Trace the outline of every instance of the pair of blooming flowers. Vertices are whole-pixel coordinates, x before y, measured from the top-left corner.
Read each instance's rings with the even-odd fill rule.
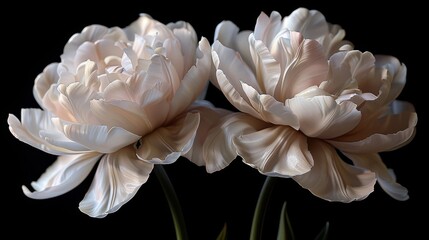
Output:
[[[23,185],[24,194],[35,199],[51,198],[68,192],[84,180],[98,162],[96,173],[88,191],[79,205],[80,210],[92,217],[103,217],[117,210],[134,196],[138,190],[147,180],[155,164],[171,164],[183,156],[211,173],[225,168],[238,156],[247,164],[265,175],[291,178],[318,197],[331,201],[348,202],[363,199],[372,192],[377,181],[384,190],[395,199],[404,200],[408,198],[407,189],[396,182],[393,172],[386,167],[379,156],[379,152],[393,150],[408,143],[414,137],[417,116],[411,104],[396,100],[406,83],[406,67],[392,56],[375,56],[370,53],[354,50],[350,42],[343,40],[346,32],[339,26],[328,23],[319,11],[299,8],[283,19],[277,11],[268,16],[261,12],[253,31],[242,31],[231,21],[223,21],[216,27],[212,46],[203,36],[199,42],[196,33],[190,24],[182,21],[165,25],[144,14],[125,29],[92,25],[71,37],[64,49],[60,63],[49,64],[34,82],[34,96],[42,109],[21,109],[21,121],[12,114],[8,119],[10,130],[17,139],[48,153],[58,155],[57,159],[38,180],[32,183],[33,192]],[[204,99],[209,82],[219,88],[237,111],[217,108]],[[350,159],[352,164],[343,161],[344,156]]]

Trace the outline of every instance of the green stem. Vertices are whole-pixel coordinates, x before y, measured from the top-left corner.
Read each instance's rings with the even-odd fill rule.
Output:
[[[253,218],[250,237],[250,240],[261,240],[262,238],[262,232],[263,222],[266,210],[268,206],[268,201],[272,192],[274,186],[275,178],[276,177],[271,177],[267,176],[263,186],[259,195],[258,199]]]
[[[188,240],[188,237],[186,229],[185,222],[182,210],[177,196],[173,186],[167,174],[162,165],[158,164],[155,164],[154,169],[156,175],[163,189],[165,195],[167,199],[174,223],[176,235],[176,240]]]

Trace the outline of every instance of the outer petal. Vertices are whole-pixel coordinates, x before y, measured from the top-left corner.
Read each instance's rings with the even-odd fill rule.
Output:
[[[43,99],[45,95],[48,91],[51,86],[52,85],[58,82],[59,76],[57,72],[58,64],[59,63],[50,63],[43,71],[43,72],[36,77],[33,89],[33,94],[36,100],[40,106],[44,108]]]
[[[379,154],[355,154],[343,153],[352,160],[355,165],[369,170],[376,173],[377,179],[378,182],[385,192],[389,194],[392,197],[397,200],[404,201],[409,198],[407,189],[401,185],[397,183],[393,171],[389,171],[383,162]]]
[[[180,116],[170,125],[165,127],[160,127],[153,132],[143,137],[140,142],[140,145],[137,151],[138,158],[154,164],[170,164],[189,151],[193,143],[200,120],[200,117],[198,113],[187,113]]]
[[[343,135],[351,130],[358,125],[361,118],[361,114],[356,108],[356,104],[349,102],[343,102],[339,104],[330,96],[316,96],[311,98],[295,97],[286,101],[286,106],[290,107],[294,114],[298,116],[300,129],[306,136],[328,139]]]
[[[196,112],[200,114],[200,122],[191,150],[187,152],[184,156],[199,166],[206,165],[206,161],[216,160],[223,161],[216,158],[210,159],[204,159],[204,144],[209,134],[210,130],[214,128],[227,116],[233,112],[220,108],[215,108],[210,102],[206,101],[197,101],[187,110],[191,112]],[[224,143],[223,142],[219,142],[221,143],[215,145],[216,149],[213,149],[213,151],[218,151],[222,153],[229,154],[233,155],[231,161],[237,156],[233,154],[236,152],[234,150],[231,154],[229,151],[222,151],[225,149],[215,150]]]
[[[383,68],[387,69],[392,81],[390,86],[391,86],[389,93],[385,102],[389,103],[396,99],[400,94],[405,86],[407,69],[405,65],[400,63],[399,60],[394,57],[390,56],[380,55],[375,55],[376,59],[375,64],[377,68]]]
[[[132,133],[124,129],[117,127],[110,127],[103,125],[97,125],[77,124],[63,121],[55,117],[53,120],[57,127],[61,129],[67,138],[80,144],[94,151],[102,153],[111,153],[116,151],[126,146],[136,142],[141,136]]]
[[[142,161],[137,158],[135,154],[135,149],[131,146],[122,149],[117,152],[105,155],[100,162],[91,185],[83,200],[79,203],[79,209],[90,216],[100,218],[104,217],[108,214],[116,211],[132,198],[136,193],[142,184],[146,182],[153,168],[153,164]]]
[[[198,56],[196,64],[190,68],[188,72],[185,75],[182,81],[171,102],[171,106],[168,119],[172,119],[181,113],[195,101],[203,92],[207,86],[212,63],[211,56],[211,48],[209,42],[203,37],[199,44],[199,47],[196,51]]]
[[[166,25],[173,31],[173,32],[176,37],[180,42],[183,58],[184,63],[184,69],[185,73],[189,69],[195,64],[195,57],[196,53],[195,49],[198,41],[197,35],[193,27],[188,23],[183,21],[179,21],[175,23],[170,23]]]
[[[193,147],[193,151],[185,155],[198,165],[205,165],[207,172],[212,173],[220,170],[228,166],[237,156],[237,152],[233,140],[237,137],[247,133],[256,131],[260,129],[268,126],[268,124],[253,117],[247,114],[241,113],[233,113],[220,110],[222,109],[198,107],[195,110],[201,113],[202,119]]]
[[[387,151],[395,149],[411,141],[414,136],[417,122],[417,114],[411,109],[405,106],[403,107],[408,109],[403,109],[398,105],[408,105],[395,101],[392,107],[392,113],[378,119],[375,119],[370,122],[365,121],[355,130],[348,135],[331,140],[329,142],[342,151],[352,153],[373,153]]]
[[[309,141],[309,149],[314,159],[314,166],[308,173],[293,177],[301,186],[309,190],[315,195],[323,199],[330,201],[350,202],[356,200],[361,200],[367,197],[374,189],[374,185],[376,181],[375,174],[364,169],[347,164],[339,157],[334,148],[319,140],[313,139]]]
[[[262,173],[266,175],[288,177],[303,174],[309,171],[313,164],[313,159],[307,147],[307,138],[299,132],[289,127],[283,126],[273,126],[258,131],[237,137],[233,141],[237,149],[238,154],[240,155],[245,163],[257,169]]]
[[[31,185],[37,191],[31,192],[26,186],[22,186],[23,191],[26,196],[35,199],[44,199],[58,196],[70,191],[80,184],[88,175],[97,161],[100,159],[101,154],[97,153],[86,153],[88,154],[67,155],[59,156],[57,159],[36,182],[32,182]]]
[[[45,112],[39,109],[22,109],[21,112],[22,123],[13,115],[10,114],[8,118],[9,129],[14,136],[21,141],[48,153],[56,155],[81,153],[89,151],[89,149],[65,137],[64,134],[57,129],[52,121],[52,116],[49,112]]]

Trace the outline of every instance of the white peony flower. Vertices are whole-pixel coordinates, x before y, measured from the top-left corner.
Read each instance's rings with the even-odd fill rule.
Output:
[[[212,81],[241,113],[236,113],[223,128],[229,128],[228,137],[230,146],[223,149],[222,158],[205,159],[211,164],[219,166],[218,170],[228,165],[238,154],[245,163],[270,176],[291,177],[314,194],[326,200],[347,202],[366,198],[373,190],[376,180],[387,193],[399,201],[408,199],[407,189],[398,184],[379,156],[379,152],[394,150],[410,141],[415,133],[417,116],[411,104],[395,100],[400,93],[406,81],[406,67],[392,56],[374,56],[370,53],[352,50],[352,45],[343,39],[345,32],[339,26],[327,23],[323,15],[318,11],[301,8],[296,10],[289,16],[282,19],[279,13],[273,11],[269,17],[263,13],[258,17],[254,31],[240,31],[232,22],[224,21],[216,27],[212,56],[216,71]],[[352,161],[353,165],[343,161],[339,151]]]
[[[54,164],[36,181],[31,184],[35,191],[31,191],[23,185],[23,191],[28,197],[36,199],[50,198],[66,193],[82,182],[94,166],[99,161],[96,173],[90,188],[79,206],[81,211],[93,217],[102,217],[117,210],[133,197],[142,184],[146,182],[155,164],[167,164],[175,161],[190,150],[193,144],[200,121],[200,111],[226,112],[221,110],[211,110],[211,105],[203,101],[193,102],[204,97],[212,64],[210,43],[203,37],[198,43],[196,34],[191,25],[185,22],[172,23],[165,25],[144,14],[124,30],[117,27],[109,28],[97,25],[87,26],[82,32],[71,37],[64,50],[60,63],[51,63],[35,80],[34,95],[42,109],[22,109],[20,122],[14,115],[9,115],[8,121],[10,130],[15,137],[24,142],[51,154],[60,155]]]

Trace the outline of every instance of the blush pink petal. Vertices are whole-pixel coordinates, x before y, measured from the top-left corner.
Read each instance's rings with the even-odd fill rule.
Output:
[[[117,151],[122,148],[126,146],[136,142],[141,136],[137,135],[126,130],[122,128],[116,127],[110,127],[103,125],[98,125],[82,124],[67,122],[57,118],[54,118],[53,121],[56,126],[62,131],[67,138],[84,146],[94,151],[101,153],[111,153]]]
[[[31,186],[36,190],[32,192],[26,187],[22,185],[22,190],[26,196],[35,199],[44,199],[58,196],[68,192],[77,186],[88,176],[95,164],[100,158],[102,154],[96,153],[86,153],[88,154],[66,155],[59,156],[57,160],[49,167],[46,170],[37,181],[31,183]]]
[[[170,164],[176,161],[181,156],[188,152],[191,148],[195,137],[200,120],[200,117],[198,113],[188,113],[180,116],[171,124],[167,126],[158,128],[151,133],[143,137],[140,141],[140,145],[136,153],[139,159],[155,164]]]
[[[299,129],[300,124],[297,117],[289,107],[278,101],[271,96],[266,94],[260,94],[254,89],[250,86],[242,82],[242,87],[249,99],[251,105],[258,113],[259,119],[275,124],[280,125],[285,125],[290,126],[295,129]]]
[[[405,107],[410,105],[409,104],[405,104],[404,110],[398,105],[402,105],[396,100],[393,105],[397,107],[396,111],[371,121],[371,124],[362,124],[357,129],[346,135],[335,139],[329,140],[329,142],[342,151],[352,153],[373,153],[393,150],[409,142],[414,137],[415,131],[415,127],[417,123],[417,114],[414,112],[412,107]]]
[[[272,126],[233,138],[233,142],[236,147],[238,155],[240,155],[245,163],[256,169],[263,174],[270,176],[278,176],[287,177],[304,174],[312,169],[313,163],[313,158],[308,149],[307,142],[307,137],[299,132],[287,126]]]
[[[153,164],[148,163],[140,160],[136,157],[134,147],[129,146],[113,153],[104,155],[99,164],[91,185],[83,200],[79,203],[79,209],[86,214],[92,217],[102,218],[106,216],[107,214],[115,212],[132,198],[136,194],[138,190],[147,180],[153,168]]]
[[[198,139],[202,139],[201,135],[205,136],[204,144],[194,145],[195,149],[203,148],[199,151],[206,167],[207,172],[212,173],[221,170],[229,165],[237,156],[237,152],[234,140],[235,138],[245,134],[259,130],[268,126],[268,124],[264,122],[252,117],[249,115],[241,113],[230,113],[216,122],[213,123],[212,126],[203,125],[201,126],[198,134],[200,135]],[[210,115],[205,117],[210,117]]]
[[[356,166],[364,168],[369,170],[375,173],[377,177],[378,182],[385,192],[389,194],[393,198],[397,200],[404,201],[409,198],[407,189],[398,183],[397,184],[395,176],[392,170],[387,168],[385,164],[383,163],[381,158],[379,154],[374,153],[366,154],[358,154],[344,153],[347,157],[351,159]]]
[[[326,79],[329,70],[327,61],[321,46],[317,41],[303,38],[301,34],[297,32],[290,32],[290,46],[286,47],[288,43],[284,43],[284,52],[290,56],[283,59],[291,59],[287,62],[283,63],[286,69],[282,69],[282,73],[276,87],[274,96],[280,101],[283,101],[292,97],[311,86],[317,86]],[[283,43],[288,40],[282,39]],[[288,50],[285,48],[291,48]]]
[[[171,101],[171,106],[169,114],[167,118],[170,119],[177,115],[181,113],[198,98],[205,89],[208,84],[209,75],[212,63],[211,58],[211,48],[209,43],[207,39],[204,38],[199,42],[199,46],[197,50],[197,59],[195,65],[191,67],[182,80],[180,85]]]
[[[364,169],[347,164],[340,158],[333,147],[319,140],[311,139],[309,142],[309,149],[314,159],[314,165],[311,170],[307,173],[293,177],[294,180],[299,183],[302,187],[307,189],[315,195],[321,198],[329,201],[350,202],[365,199],[374,190],[374,186],[376,182],[376,177],[374,173]]]
[[[315,137],[324,139],[328,139],[343,135],[351,130],[358,125],[361,118],[361,113],[356,108],[356,104],[349,102],[343,102],[339,104],[330,96],[316,96],[311,98],[295,97],[286,101],[286,106],[288,106],[297,117],[299,121],[300,130],[306,135],[310,137]]]
[[[14,136],[21,141],[41,150],[54,155],[71,154],[81,153],[90,151],[89,149],[65,137],[63,133],[56,128],[52,121],[53,116],[48,112],[43,111],[39,109],[22,109],[21,114],[22,124],[14,115],[10,114],[8,118],[9,129]]]
[[[255,72],[257,83],[258,88],[258,92],[267,94],[274,95],[275,89],[280,77],[281,73],[281,69],[280,64],[272,55],[269,50],[264,43],[260,40],[256,40],[253,34],[250,34],[249,39],[249,44],[251,56],[255,67]]]

